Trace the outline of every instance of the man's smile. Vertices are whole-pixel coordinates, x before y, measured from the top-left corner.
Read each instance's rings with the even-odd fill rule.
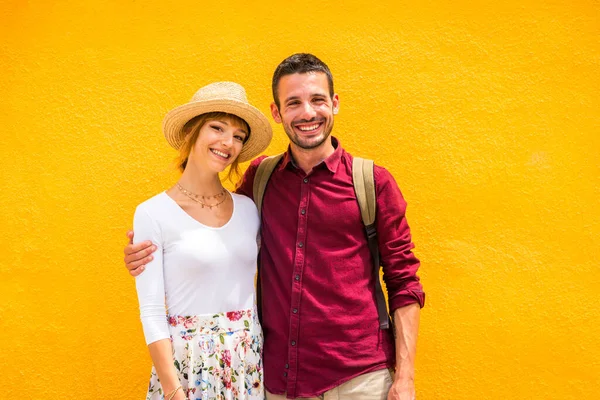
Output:
[[[294,128],[302,132],[303,133],[314,133],[322,126],[324,121],[312,121],[308,123],[299,123],[293,124]]]

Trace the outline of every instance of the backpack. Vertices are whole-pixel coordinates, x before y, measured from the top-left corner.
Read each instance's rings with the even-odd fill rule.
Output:
[[[374,161],[354,156],[352,168],[353,183],[365,230],[368,245],[373,263],[373,271],[375,283],[375,293],[380,329],[388,329],[390,325],[390,318],[380,279],[380,259],[375,222],[376,208],[376,197],[373,170]],[[262,214],[262,206],[264,194],[271,175],[285,153],[268,157],[262,160],[257,168],[253,184],[253,196],[260,218]],[[261,307],[262,301],[260,279],[260,266],[259,264],[257,279],[257,298],[259,317],[261,317]]]

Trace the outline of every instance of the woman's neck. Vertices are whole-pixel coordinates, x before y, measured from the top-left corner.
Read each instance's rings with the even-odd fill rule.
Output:
[[[218,174],[214,172],[209,172],[200,170],[189,163],[179,180],[180,185],[187,190],[201,196],[212,196],[222,191],[223,187]]]

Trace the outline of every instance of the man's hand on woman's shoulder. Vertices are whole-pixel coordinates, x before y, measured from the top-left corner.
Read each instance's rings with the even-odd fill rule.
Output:
[[[157,248],[152,242],[146,241],[135,244],[133,244],[133,238],[134,232],[130,230],[127,234],[129,241],[124,250],[125,257],[124,258],[125,265],[130,274],[135,277],[142,273],[144,270],[146,265],[153,260],[152,254]]]

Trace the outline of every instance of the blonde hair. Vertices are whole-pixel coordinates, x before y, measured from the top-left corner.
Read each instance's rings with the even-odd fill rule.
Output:
[[[233,124],[245,129],[248,133],[243,141],[246,143],[251,133],[250,128],[246,121],[236,115],[223,112],[209,112],[195,117],[188,121],[182,128],[185,136],[183,145],[179,148],[179,154],[175,161],[178,169],[182,172],[185,170],[191,150],[197,141],[200,131],[207,122],[211,120],[223,119],[224,118],[230,120]],[[237,180],[241,177],[238,158],[236,158],[230,166],[229,171],[227,175],[227,179],[234,183],[233,178]]]

